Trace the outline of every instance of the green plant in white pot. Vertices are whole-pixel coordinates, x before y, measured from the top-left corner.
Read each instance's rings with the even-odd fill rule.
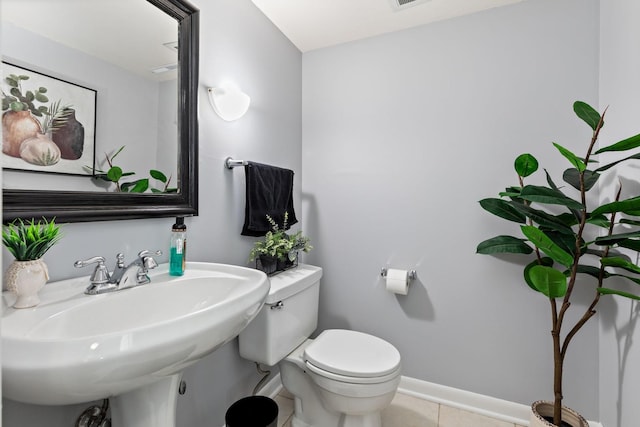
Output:
[[[3,244],[15,258],[11,265],[7,269],[4,276],[4,283],[7,289],[15,293],[17,297],[14,307],[19,308],[33,307],[39,303],[38,293],[49,278],[48,269],[41,257],[61,238],[60,227],[56,225],[54,220],[48,221],[44,218],[40,221],[25,221],[18,219],[3,227]]]
[[[537,415],[535,409],[542,406],[538,401],[533,406],[532,425],[549,425],[561,426],[561,422],[578,422],[571,427],[582,427],[583,419],[562,406],[563,394],[563,368],[569,345],[587,321],[593,317],[602,295],[613,295],[640,300],[639,294],[604,286],[612,278],[629,282],[633,286],[640,285],[640,269],[625,253],[640,251],[640,195],[621,200],[621,182],[609,202],[597,205],[593,200],[603,200],[603,197],[588,198],[587,193],[594,188],[603,175],[618,177],[621,163],[640,159],[640,134],[596,150],[596,145],[605,117],[586,103],[578,101],[573,106],[575,114],[590,126],[592,135],[582,156],[577,155],[559,144],[553,144],[571,166],[562,175],[562,182],[554,180],[545,169],[546,186],[524,184],[524,180],[538,170],[538,161],[530,154],[522,154],[514,161],[519,185],[507,187],[498,198],[489,198],[479,201],[483,209],[505,220],[519,224],[521,236],[500,235],[481,242],[477,247],[477,254],[520,254],[531,258],[524,267],[524,281],[532,290],[550,301],[553,359],[553,376],[554,400],[551,408]],[[576,286],[593,286],[593,299],[585,309],[571,305]],[[596,162],[594,156],[602,153],[620,153],[619,159],[603,165]],[[570,309],[581,310],[575,322],[569,320],[567,314]]]

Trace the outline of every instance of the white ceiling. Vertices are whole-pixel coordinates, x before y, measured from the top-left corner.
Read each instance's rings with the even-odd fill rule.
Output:
[[[118,65],[149,79],[160,80],[176,78],[177,72],[154,74],[149,70],[165,65],[177,63],[177,51],[164,47],[164,43],[177,42],[178,22],[144,0],[0,0],[0,17],[20,27],[62,44]]]
[[[365,38],[477,12],[483,10],[515,3],[523,0],[430,0],[426,1],[418,0],[408,7],[397,8],[395,0],[252,0],[255,5],[303,52]]]

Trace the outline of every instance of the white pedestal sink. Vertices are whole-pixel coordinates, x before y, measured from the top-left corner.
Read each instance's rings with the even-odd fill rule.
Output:
[[[7,292],[3,293],[2,336],[2,392],[4,397],[31,404],[58,405],[76,404],[106,398],[111,399],[113,427],[175,427],[175,412],[178,386],[184,369],[232,339],[257,315],[269,290],[269,282],[265,274],[257,270],[228,265],[208,263],[188,263],[183,277],[168,276],[168,265],[162,265],[151,272],[151,284],[100,295],[85,295],[84,290],[88,285],[88,277],[48,283],[40,293],[41,304],[31,309],[11,309],[15,296]]]

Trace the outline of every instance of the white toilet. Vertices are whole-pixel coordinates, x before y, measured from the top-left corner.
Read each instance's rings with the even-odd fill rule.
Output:
[[[378,337],[350,330],[325,330],[314,340],[308,338],[317,327],[319,286],[322,268],[301,264],[299,266],[270,278],[271,288],[263,308],[258,315],[239,335],[240,354],[243,358],[271,366],[279,364],[283,386],[294,396],[294,414],[291,427],[381,427],[381,411],[391,403],[400,381],[401,367],[400,354],[394,346]]]

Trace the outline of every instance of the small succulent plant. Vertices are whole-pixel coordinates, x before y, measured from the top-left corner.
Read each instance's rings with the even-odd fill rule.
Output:
[[[25,221],[18,219],[3,227],[3,244],[18,261],[27,261],[40,259],[49,249],[61,239],[60,227],[55,224],[55,220],[48,221],[44,218],[36,222],[33,218],[29,221]]]

